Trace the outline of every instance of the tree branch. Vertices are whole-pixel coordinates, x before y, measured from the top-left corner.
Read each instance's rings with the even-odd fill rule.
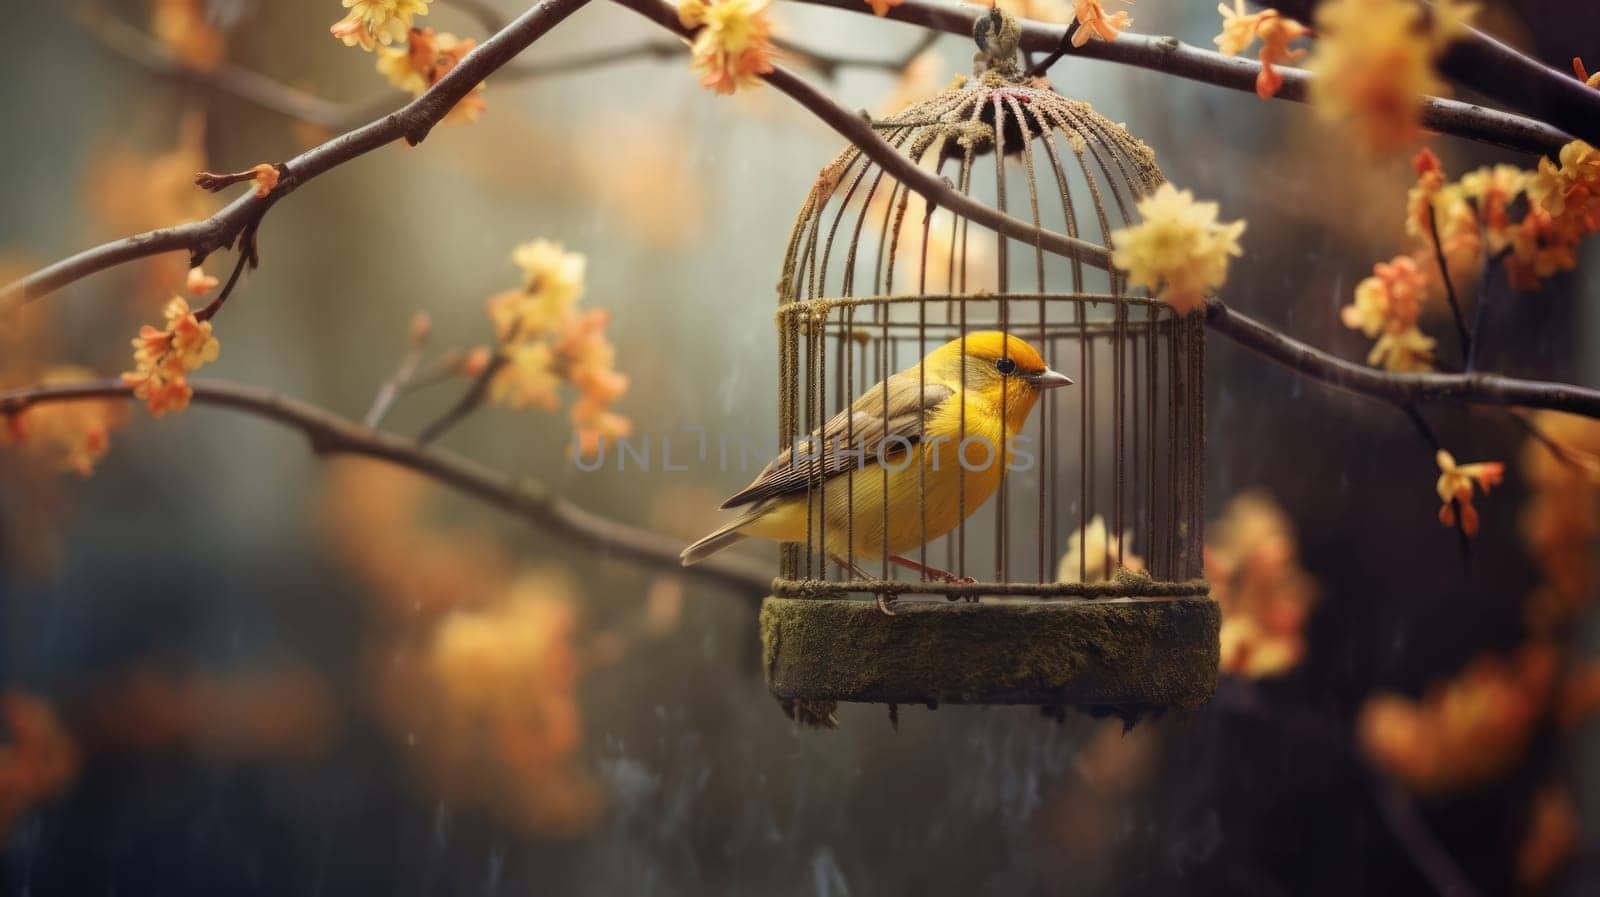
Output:
[[[1111,42],[1092,40],[1082,47],[1067,47],[1068,54],[1138,67],[1253,94],[1260,63],[1189,46],[1175,38],[1124,32]],[[1428,129],[1526,152],[1552,155],[1574,138],[1557,127],[1538,120],[1456,101],[1426,96],[1421,107],[1421,124]],[[975,20],[988,11],[980,6],[931,2],[927,0],[906,0],[888,10],[887,18],[970,37]],[[1022,30],[1022,50],[1051,53],[1060,47],[1069,27],[1019,19]],[[1304,70],[1278,66],[1285,79],[1276,99],[1306,102],[1313,76]],[[871,14],[871,8],[857,0],[799,0],[852,12]],[[1600,117],[1593,117],[1590,130],[1600,130]]]
[[[1403,406],[1409,403],[1454,402],[1479,405],[1512,406],[1557,410],[1600,419],[1600,390],[1560,383],[1516,379],[1493,374],[1391,373],[1352,363],[1294,339],[1213,299],[1206,303],[1206,323],[1212,329],[1256,353],[1291,370],[1343,390]]]
[[[643,566],[664,569],[749,593],[767,594],[774,576],[764,563],[730,554],[719,555],[687,569],[681,566],[679,540],[601,517],[552,494],[546,486],[535,481],[507,476],[447,450],[425,447],[418,442],[368,428],[316,406],[253,387],[223,381],[193,380],[194,402],[235,409],[303,432],[318,455],[362,455],[414,470],[562,538]],[[90,399],[132,398],[133,388],[116,379],[80,383],[41,385],[0,391],[0,417],[17,414],[36,404]]]
[[[791,97],[848,140],[880,166],[886,173],[926,199],[932,209],[942,207],[973,222],[1029,245],[1103,269],[1110,267],[1109,252],[1102,246],[1042,228],[999,211],[957,190],[894,148],[876,133],[865,113],[851,113],[782,67],[775,67],[765,78],[769,84]],[[686,39],[694,32],[682,26],[677,19],[676,7],[664,0],[615,0],[619,5],[629,8]]]
[[[153,74],[236,97],[274,113],[329,129],[341,129],[348,126],[352,117],[352,108],[303,91],[248,69],[226,62],[208,71],[185,66],[169,48],[137,28],[93,5],[85,5],[78,13],[79,23],[99,42]]]
[[[1451,44],[1438,61],[1438,69],[1452,80],[1521,112],[1566,129],[1592,143],[1600,142],[1600,94],[1562,71],[1551,67],[1476,29],[1468,29],[1467,35]],[[1273,5],[1283,12],[1309,23],[1317,0],[1274,0]]]
[[[426,92],[395,112],[330,140],[280,166],[282,176],[277,187],[263,199],[247,193],[208,219],[140,234],[91,248],[33,273],[0,289],[0,313],[48,294],[93,273],[134,260],[173,251],[188,250],[195,265],[211,253],[230,244],[253,221],[257,221],[271,206],[301,185],[335,167],[402,138],[412,145],[420,143],[443,117],[480,82],[589,1],[585,0],[543,0],[468,54],[462,62]]]

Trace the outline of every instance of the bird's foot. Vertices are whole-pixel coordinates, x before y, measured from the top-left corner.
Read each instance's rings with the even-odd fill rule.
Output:
[[[896,596],[883,592],[879,592],[876,596],[877,609],[886,616],[897,616],[896,612],[891,608],[896,600]]]
[[[972,584],[977,582],[975,578],[959,575],[936,567],[930,566],[901,556],[893,555],[888,559],[897,564],[919,572],[931,579],[941,581],[950,584]],[[962,596],[950,596],[952,600]]]

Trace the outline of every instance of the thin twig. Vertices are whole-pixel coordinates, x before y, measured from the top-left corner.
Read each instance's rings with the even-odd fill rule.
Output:
[[[425,445],[432,443],[481,406],[486,399],[491,382],[496,374],[508,363],[509,359],[504,352],[497,352],[488,362],[470,385],[467,390],[444,414],[424,428],[417,438],[418,443]]]
[[[302,431],[309,439],[313,450],[322,455],[357,455],[383,460],[418,472],[531,523],[556,536],[619,559],[688,576],[757,596],[767,594],[773,579],[765,563],[729,554],[718,555],[686,569],[680,565],[680,540],[596,515],[555,495],[543,484],[494,471],[458,454],[364,426],[316,406],[251,386],[214,380],[193,380],[194,402],[231,408]],[[117,379],[80,383],[40,385],[0,392],[0,417],[17,414],[36,404],[79,400],[132,398],[133,388]]]
[[[1190,46],[1174,37],[1161,37],[1125,32],[1112,41],[1091,40],[1083,46],[1070,48],[1067,54],[1133,66],[1253,94],[1260,63]],[[1435,97],[1424,97],[1420,107],[1420,123],[1428,129],[1526,152],[1553,155],[1574,137],[1557,127],[1532,118]],[[982,6],[913,0],[905,0],[887,11],[887,18],[970,37],[976,17],[988,13]],[[1019,19],[1022,30],[1022,50],[1054,52],[1071,26]],[[1313,75],[1305,70],[1277,67],[1285,80],[1275,99],[1299,102],[1307,102]],[[871,8],[857,0],[799,0],[856,13],[872,14]],[[1589,130],[1600,130],[1600,114],[1590,119]]]
[[[1028,72],[1029,76],[1038,77],[1044,75],[1072,49],[1071,44],[1072,36],[1079,26],[1074,22],[1064,29],[1056,46],[1044,59],[1029,66]]]
[[[256,106],[290,118],[331,129],[343,129],[351,123],[351,107],[310,94],[248,69],[226,62],[206,71],[184,65],[169,48],[132,25],[92,4],[80,9],[78,19],[87,32],[102,44],[152,73],[242,99]]]
[[[1464,365],[1470,370],[1470,360],[1472,356],[1472,334],[1467,330],[1453,282],[1443,250],[1433,205],[1430,200],[1427,210],[1427,217],[1434,255],[1446,292],[1446,296],[1458,333],[1461,357]]]
[[[409,394],[427,387],[455,379],[461,372],[465,353],[459,349],[450,349],[425,367],[402,386],[402,394]]]
[[[1508,247],[1491,257],[1485,252],[1483,267],[1472,329],[1474,338],[1471,349],[1466,358],[1464,368],[1467,373],[1472,373],[1476,368],[1476,361],[1481,348],[1486,310],[1491,298],[1495,271],[1512,250]],[[1482,235],[1483,246],[1488,247],[1486,226]]]
[[[232,242],[253,221],[258,221],[271,206],[311,179],[371,151],[401,139],[412,145],[419,144],[456,104],[489,75],[502,67],[528,46],[586,4],[589,0],[543,0],[501,31],[481,44],[427,91],[397,111],[330,140],[279,166],[282,173],[277,187],[266,197],[245,194],[208,219],[177,226],[164,228],[106,243],[59,261],[10,284],[0,291],[0,313],[48,294],[93,273],[134,260],[173,251],[189,251],[193,265]]]
[[[1374,791],[1381,816],[1390,832],[1417,864],[1419,870],[1441,897],[1476,897],[1480,893],[1428,828],[1411,796],[1381,774],[1373,771]]]
[[[1434,430],[1414,402],[1406,402],[1399,405],[1400,409],[1414,425],[1423,441],[1429,446],[1429,459],[1431,463],[1443,447]],[[1454,517],[1464,563],[1471,561],[1471,545],[1459,499],[1451,497],[1450,503]]]
[[[1394,404],[1446,402],[1495,406],[1518,406],[1557,410],[1600,419],[1600,390],[1568,384],[1517,379],[1493,374],[1397,373],[1381,371],[1343,359],[1299,341],[1228,307],[1218,299],[1207,301],[1206,322],[1211,329],[1275,363],[1336,388]]]
[[[202,322],[210,320],[221,308],[235,289],[247,264],[251,264],[255,254],[243,244],[238,249],[236,262],[226,282],[216,297],[195,315],[196,319]]]
[[[427,347],[428,328],[424,327],[419,329],[414,322],[409,335],[407,350],[393,374],[384,381],[362,422],[367,429],[377,429],[393,405],[405,392],[415,377]]]

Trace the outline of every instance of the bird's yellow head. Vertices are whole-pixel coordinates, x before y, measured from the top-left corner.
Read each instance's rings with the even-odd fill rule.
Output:
[[[1030,344],[1018,336],[997,331],[983,331],[968,334],[964,339],[958,338],[932,351],[924,361],[927,376],[931,379],[972,391],[1000,393],[1003,388],[1023,388],[1031,391],[1072,385],[1071,379],[1050,369],[1039,352]]]
[[[1072,385],[1072,379],[1049,368],[1040,353],[1029,343],[1018,336],[997,331],[983,331],[968,334],[964,339],[958,338],[932,351],[923,362],[926,376],[930,381],[939,382],[963,392],[968,396],[991,400],[997,409],[1004,403],[1009,424],[1015,428],[1026,418],[1042,390]]]

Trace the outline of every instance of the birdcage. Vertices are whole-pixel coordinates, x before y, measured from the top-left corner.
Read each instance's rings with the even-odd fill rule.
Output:
[[[857,148],[847,148],[823,169],[792,230],[779,289],[780,438],[790,464],[807,471],[807,540],[784,545],[779,577],[761,615],[767,684],[791,712],[814,722],[828,719],[833,702],[1034,704],[1136,711],[1201,705],[1215,688],[1219,618],[1202,572],[1204,397],[1203,322],[1130,290],[1108,261],[1112,231],[1137,221],[1136,201],[1164,181],[1151,150],[1120,126],[1009,66],[990,70],[874,125],[891,146],[962,194],[1069,240],[1011,239],[927,203]],[[928,422],[919,415],[903,445],[865,445],[850,431],[875,415],[853,404],[863,392],[949,342],[961,347],[960,393],[970,389],[968,343],[995,331],[1025,340],[1074,385],[1040,391],[1023,426],[968,419],[967,401],[955,415],[956,461],[966,466],[969,435],[983,430],[989,444],[971,450],[1006,468],[996,487],[962,473],[953,487],[930,466]],[[906,477],[889,482],[895,461],[914,466],[915,502],[873,500],[908,489]],[[843,451],[820,438],[829,420],[843,421]],[[891,558],[890,541],[918,544]],[[931,373],[917,367],[919,397]]]

